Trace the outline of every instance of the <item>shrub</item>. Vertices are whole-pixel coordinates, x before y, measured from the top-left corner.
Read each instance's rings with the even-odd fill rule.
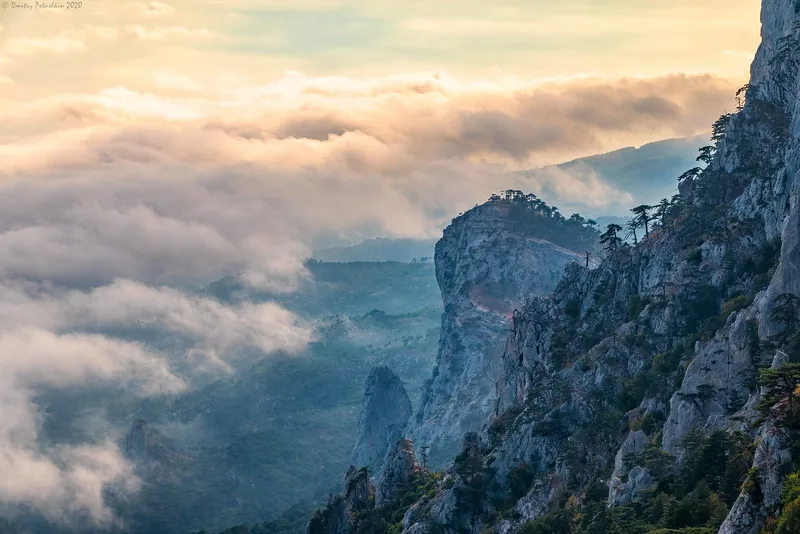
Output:
[[[650,298],[643,298],[637,294],[629,297],[627,303],[627,309],[628,319],[632,321],[637,318],[640,314],[650,302]]]
[[[571,299],[566,303],[565,308],[565,314],[572,319],[576,320],[580,318],[581,306],[580,302],[576,299]]]

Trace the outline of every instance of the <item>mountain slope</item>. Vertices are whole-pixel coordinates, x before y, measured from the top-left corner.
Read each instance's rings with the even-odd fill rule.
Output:
[[[419,480],[391,504],[359,511],[362,518],[352,531],[421,533],[535,533],[784,534],[797,532],[800,516],[800,280],[796,271],[800,226],[800,123],[797,114],[800,67],[799,12],[793,0],[763,0],[763,40],[755,59],[744,108],[714,123],[714,145],[699,151],[704,167],[684,174],[678,197],[658,211],[644,240],[632,248],[610,233],[605,236],[606,257],[596,270],[572,262],[550,296],[531,298],[513,317],[505,346],[492,421],[476,433],[466,433],[459,454],[431,488]]]

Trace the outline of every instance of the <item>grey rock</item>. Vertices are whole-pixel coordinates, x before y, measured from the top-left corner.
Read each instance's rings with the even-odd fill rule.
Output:
[[[433,468],[442,466],[456,454],[462,436],[467,432],[480,430],[494,412],[495,386],[501,373],[504,342],[514,310],[521,308],[527,298],[548,293],[554,288],[565,265],[571,262],[583,262],[582,256],[543,240],[516,225],[509,215],[509,205],[501,200],[480,205],[454,220],[436,246],[435,257],[437,280],[441,290],[444,308],[439,348],[434,376],[424,394],[422,404],[406,433],[418,445],[430,445],[430,461]]]
[[[375,488],[371,482],[367,470],[351,466],[345,477],[344,492],[338,495],[330,495],[326,507],[317,512],[306,527],[306,534],[351,534],[355,531],[357,514],[367,509],[374,498]]]
[[[731,317],[727,326],[717,333],[712,341],[697,344],[696,355],[686,370],[681,387],[671,398],[669,416],[665,424],[662,445],[664,450],[681,458],[683,437],[694,427],[710,431],[726,427],[729,416],[745,405],[753,388],[755,371],[746,321],[755,317],[757,311],[752,307]]]
[[[628,478],[624,483],[618,478],[612,479],[609,498],[609,506],[619,506],[635,502],[640,499],[642,494],[652,487],[655,481],[648,470],[639,466],[635,466],[628,474]]]
[[[387,456],[382,474],[375,493],[375,507],[383,506],[399,495],[401,491],[407,488],[410,483],[423,472],[415,459],[413,444],[409,439],[399,439]]]
[[[627,464],[630,460],[637,461],[643,453],[648,440],[646,435],[641,431],[630,432],[618,451],[615,458],[614,469],[609,484],[609,493],[608,502],[609,506],[615,506],[632,502],[643,486],[644,480],[634,480],[634,472],[638,467],[633,467]],[[623,483],[622,478],[628,475],[628,481]],[[641,473],[637,471],[636,476],[641,478]]]
[[[384,459],[392,446],[403,436],[403,430],[412,414],[411,403],[400,378],[387,367],[375,367],[370,373],[365,384],[365,392],[359,419],[358,436],[351,457],[350,464],[360,467],[367,467],[375,479],[379,477]]]
[[[764,526],[767,515],[775,516],[780,509],[782,488],[784,477],[790,472],[792,460],[791,449],[791,441],[788,435],[774,424],[773,420],[768,420],[762,427],[753,463],[754,480],[747,481],[745,489],[735,502],[719,531],[720,534],[757,534]],[[753,498],[754,493],[760,494],[758,499]]]

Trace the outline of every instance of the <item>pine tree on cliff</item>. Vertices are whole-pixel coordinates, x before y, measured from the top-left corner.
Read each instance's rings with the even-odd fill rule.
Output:
[[[654,217],[660,221],[661,226],[665,226],[670,209],[672,205],[668,199],[664,198],[659,203],[656,207],[656,212]]]
[[[733,115],[729,113],[725,113],[713,124],[712,129],[712,133],[711,140],[716,143],[720,142],[724,139],[727,128]]]
[[[625,237],[632,236],[634,240],[634,245],[638,245],[638,240],[636,231],[640,226],[639,222],[635,219],[629,221],[626,225],[626,228],[629,230]]]
[[[652,206],[643,204],[631,209],[631,212],[636,216],[634,220],[637,223],[638,227],[645,227],[645,236],[649,236],[649,222],[652,220],[649,216],[649,211],[654,208]]]
[[[606,230],[600,237],[600,242],[608,252],[616,251],[621,243],[622,239],[618,237],[618,233],[622,231],[622,227],[616,224],[609,224]]]

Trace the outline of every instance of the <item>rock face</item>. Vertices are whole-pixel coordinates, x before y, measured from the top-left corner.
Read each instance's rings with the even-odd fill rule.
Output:
[[[372,370],[366,381],[364,398],[360,415],[357,440],[351,456],[350,464],[360,467],[367,467],[373,477],[378,478],[387,452],[403,436],[403,431],[412,413],[411,403],[401,380],[388,367],[377,367]]]
[[[344,493],[339,495],[330,495],[326,507],[321,510],[317,510],[306,528],[306,534],[350,534],[355,529],[357,514],[362,511],[367,510],[375,495],[375,488],[366,469],[358,470],[352,465],[345,478]]]
[[[508,201],[490,201],[453,220],[435,249],[436,274],[444,305],[439,348],[434,376],[425,391],[422,404],[406,432],[418,446],[430,446],[430,462],[433,467],[441,466],[457,452],[461,438],[466,432],[479,430],[492,414],[495,385],[501,370],[503,345],[514,310],[522,306],[527,298],[548,293],[554,288],[565,265],[573,261],[583,262],[583,256],[538,238],[514,220],[514,208]]]
[[[796,0],[763,0],[763,40],[752,67],[752,77],[743,108],[716,123],[714,144],[702,153],[706,167],[684,175],[679,197],[666,205],[644,239],[632,247],[609,242],[606,256],[596,269],[569,260],[554,288],[538,270],[546,264],[537,238],[516,234],[502,203],[491,202],[454,221],[436,248],[437,274],[445,305],[437,370],[424,403],[411,427],[419,444],[429,444],[456,457],[435,489],[404,511],[403,533],[422,532],[513,534],[525,523],[547,514],[548,527],[562,514],[574,520],[587,517],[650,522],[640,511],[674,497],[662,483],[679,477],[689,494],[712,491],[730,509],[718,532],[757,534],[779,511],[784,478],[792,466],[793,436],[778,419],[781,410],[775,410],[762,422],[757,406],[763,394],[757,383],[758,368],[784,365],[787,357],[763,345],[784,327],[770,315],[778,294],[800,294],[800,108],[800,12]],[[453,448],[456,434],[467,432],[460,450]],[[609,531],[611,524],[594,524],[596,532]],[[723,507],[717,505],[714,517],[720,525]],[[726,489],[713,479],[725,473]],[[502,350],[496,346],[506,329]],[[653,498],[639,507],[628,504]],[[502,264],[512,254],[517,263]],[[743,488],[738,498],[730,489]],[[494,390],[487,382],[497,378]]]
[[[404,438],[397,441],[387,457],[381,477],[376,489],[375,498],[375,506],[380,507],[393,499],[417,476],[421,473],[421,469],[416,460],[413,444],[410,440]]]
[[[630,461],[636,462],[640,460],[648,440],[644,432],[640,431],[630,432],[620,448],[615,458],[614,470],[609,485],[609,495],[608,502],[609,506],[616,506],[630,503],[636,501],[642,492],[650,488],[654,482],[653,478],[647,470],[637,465],[631,468]],[[628,479],[623,482],[623,478]]]
[[[760,437],[753,464],[752,476],[745,484],[745,488],[732,507],[728,516],[719,530],[719,534],[758,534],[764,526],[768,515],[774,517],[780,508],[783,479],[791,469],[791,442],[789,436],[778,428],[772,420],[765,424],[760,433]]]
[[[684,436],[694,427],[710,431],[726,427],[729,416],[745,405],[753,389],[755,372],[753,348],[747,326],[748,320],[754,320],[758,310],[752,310],[748,313],[740,313],[732,315],[726,326],[715,335],[714,339],[704,343],[699,342],[695,350],[696,355],[687,368],[681,387],[671,398],[669,417],[664,427],[663,449],[681,458],[682,451],[681,443]]]
[[[120,447],[123,457],[130,461],[135,462],[142,459],[146,456],[148,447],[148,440],[150,432],[147,422],[141,419],[137,419],[132,423],[131,427],[125,436]]]

